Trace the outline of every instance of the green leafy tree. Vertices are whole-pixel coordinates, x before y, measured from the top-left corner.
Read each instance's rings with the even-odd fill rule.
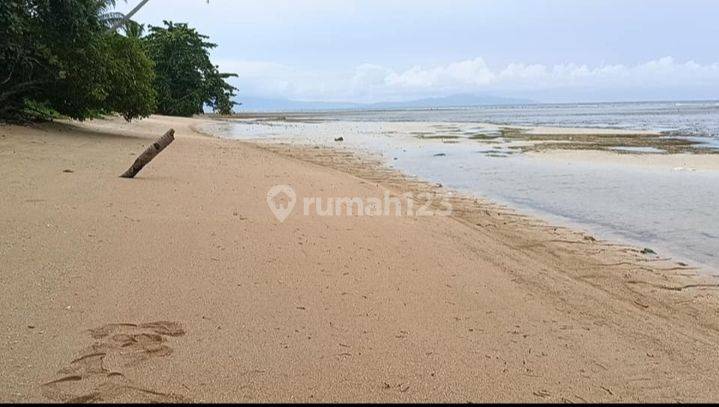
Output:
[[[36,24],[33,20],[34,8],[26,1],[9,0],[0,2],[0,118],[19,118],[24,107],[26,98],[34,93],[46,83],[49,72],[48,60],[50,56],[46,49],[40,46],[34,37],[37,30]]]
[[[106,110],[120,113],[127,121],[139,117],[146,117],[155,112],[156,106],[156,93],[153,86],[154,74],[154,64],[144,51],[140,38],[126,37],[115,34],[107,39],[107,51],[108,58],[106,70],[107,97],[105,101]]]
[[[228,115],[232,114],[232,110],[236,103],[231,99],[235,94],[236,88],[227,83],[226,79],[237,76],[236,74],[222,73],[217,72],[219,67],[215,66],[215,72],[207,78],[207,90],[210,97],[206,104],[216,112],[223,115]]]
[[[163,27],[150,26],[148,35],[144,38],[145,46],[149,56],[155,62],[155,90],[157,94],[158,113],[169,115],[186,116],[202,113],[205,105],[223,114],[230,114],[234,104],[232,100],[236,88],[227,83],[227,79],[237,75],[226,73],[220,73],[217,67],[210,62],[209,51],[217,45],[206,41],[209,38],[184,24],[165,21]]]
[[[107,24],[117,17],[107,16],[107,8],[115,2],[107,0],[3,0],[0,4],[0,107],[0,118],[12,120],[25,114],[28,107],[45,106],[70,117],[81,120],[103,112],[117,111],[127,119],[150,115],[154,110],[155,93],[152,84],[154,76],[151,60],[147,58],[138,39],[127,38],[108,32]]]

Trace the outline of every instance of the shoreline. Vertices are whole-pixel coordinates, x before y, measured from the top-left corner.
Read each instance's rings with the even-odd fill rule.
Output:
[[[283,147],[298,148],[297,154],[292,153],[286,154],[291,157],[329,167],[361,177],[369,173],[374,178],[393,171],[397,178],[421,182],[431,189],[433,194],[459,194],[464,197],[488,205],[491,209],[531,219],[530,223],[538,222],[550,228],[561,228],[577,234],[591,237],[576,221],[556,215],[545,214],[561,224],[552,224],[553,220],[542,218],[541,211],[535,208],[517,208],[508,203],[495,202],[487,198],[475,194],[437,187],[432,182],[387,166],[388,162],[383,163],[381,157],[371,153],[354,151],[337,146],[322,146],[320,155],[332,155],[353,161],[351,166],[338,165],[334,158],[327,162],[315,160],[312,156],[317,152],[317,146],[309,145],[298,146],[281,141],[276,143],[266,143],[261,141],[236,139],[229,137],[228,140],[247,143],[282,154]],[[655,154],[647,153],[624,154],[618,151],[600,150],[557,150],[528,151],[526,156],[561,162],[587,162],[592,163],[626,165],[648,168],[669,169],[676,171],[719,171],[719,162],[714,154]],[[528,135],[553,136],[581,135],[602,136],[663,136],[660,131],[585,127],[563,127],[504,125],[492,123],[473,123],[483,127],[494,127],[520,131]],[[266,115],[249,112],[242,114],[240,120],[275,119],[277,115],[296,115],[299,121],[306,117],[312,118],[313,112],[286,113],[282,112],[271,112]],[[638,252],[642,250],[641,243],[614,232],[607,242],[620,239],[626,248]],[[456,125],[461,123],[438,122],[419,124],[430,127],[438,127]],[[718,272],[712,266],[692,261],[697,264],[691,268],[706,268],[707,273]],[[682,264],[686,260],[675,254],[671,254],[667,261]],[[221,138],[224,137],[194,127],[195,131],[208,137]],[[373,168],[368,172],[357,173],[357,167],[366,167]],[[221,121],[233,121],[232,117],[220,117]]]
[[[119,322],[177,321],[185,328],[182,336],[165,339],[175,352],[130,366],[112,364],[132,385],[158,394],[130,392],[114,381],[116,393],[102,393],[109,400],[223,400],[370,401],[555,401],[712,400],[718,396],[710,382],[719,372],[714,350],[718,343],[716,282],[674,262],[648,257],[632,249],[542,222],[483,200],[455,193],[367,162],[352,154],[321,148],[258,144],[206,136],[193,130],[206,120],[156,117],[128,125],[117,119],[36,128],[0,127],[0,168],[9,175],[1,184],[8,242],[2,249],[10,273],[2,276],[10,294],[0,303],[11,315],[3,321],[4,341],[0,399],[11,401],[45,400],[54,374],[92,342],[85,330]],[[386,189],[395,194],[418,192],[449,196],[455,209],[453,217],[291,217],[279,224],[267,207],[264,196],[271,184],[291,183],[301,196],[378,196]],[[116,177],[145,145],[169,126],[177,129],[177,140],[135,180],[127,182]],[[54,386],[67,393],[90,392],[95,384],[82,381],[87,389],[65,381]],[[17,308],[28,301],[32,309]]]
[[[441,139],[448,143],[453,143],[463,139],[489,144],[501,140],[518,153],[529,154],[547,153],[552,155],[576,152],[580,154],[611,153],[622,156],[657,158],[660,163],[677,156],[690,160],[697,156],[699,165],[706,166],[709,161],[708,157],[719,156],[719,146],[710,138],[704,140],[700,137],[688,135],[681,135],[674,131],[666,131],[584,126],[586,127],[532,125],[518,125],[487,122],[413,121],[392,120],[385,123],[407,129],[415,128],[414,132],[407,131],[419,138]],[[310,113],[291,113],[255,114],[246,113],[233,116],[208,116],[211,120],[221,123],[235,123],[268,125],[285,124],[337,124],[344,123],[348,125],[365,124],[378,124],[384,122],[375,120],[349,120],[340,116],[332,117],[329,113],[314,115]],[[715,164],[711,169],[719,168]]]
[[[664,271],[678,270],[707,272],[696,277],[716,278],[715,271],[711,266],[692,261],[693,265],[688,265],[681,257],[654,255],[642,256],[642,250],[646,250],[642,243],[617,235],[607,239],[600,239],[583,229],[582,224],[567,218],[560,220],[560,216],[547,214],[543,216],[540,210],[528,208],[518,208],[509,203],[503,203],[468,192],[462,192],[402,171],[387,167],[379,158],[340,148],[296,145],[281,142],[268,144],[251,141],[228,139],[235,142],[247,143],[255,147],[305,162],[333,169],[379,185],[392,191],[393,195],[429,193],[433,196],[445,197],[460,207],[459,216],[449,215],[471,226],[480,226],[472,216],[496,212],[499,218],[505,216],[513,223],[517,223],[517,234],[527,233],[526,229],[537,230],[543,235],[547,229],[553,231],[549,235],[570,244],[585,245],[585,249],[595,244],[606,245],[602,250],[615,250],[637,254],[636,256],[619,254],[618,263],[631,263],[642,268],[641,263],[653,263],[667,266]],[[207,137],[216,137],[208,133]]]
[[[308,118],[298,122],[239,120],[240,125],[228,119],[221,125],[206,126],[207,131],[223,138],[268,144],[287,143],[303,146],[337,149],[343,152],[351,151],[386,166],[451,186],[463,192],[491,199],[522,211],[571,227],[593,231],[604,237],[671,253],[716,274],[719,264],[711,254],[711,243],[698,232],[706,232],[709,240],[717,233],[716,228],[704,227],[713,221],[701,208],[687,202],[705,202],[707,198],[697,183],[706,181],[706,189],[718,184],[719,156],[704,149],[698,150],[707,154],[682,153],[661,154],[614,151],[607,143],[653,145],[655,139],[666,142],[659,133],[638,134],[634,131],[606,129],[599,133],[594,129],[514,128],[509,130],[484,124],[417,122],[384,122],[331,121],[315,122]],[[583,186],[588,182],[625,202],[617,206]],[[697,214],[688,225],[672,221],[675,211]],[[635,207],[650,210],[645,216],[631,216]],[[653,203],[636,193],[639,189],[656,198]],[[515,179],[515,170],[522,174],[516,185],[502,180]],[[696,233],[675,233],[693,226]],[[334,139],[341,134],[346,137],[340,144]],[[562,197],[553,197],[548,191],[557,191]],[[682,194],[690,197],[691,201],[682,198]],[[678,206],[667,206],[676,201]]]

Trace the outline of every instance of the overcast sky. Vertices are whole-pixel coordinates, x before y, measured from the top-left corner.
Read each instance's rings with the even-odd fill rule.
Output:
[[[189,23],[218,44],[212,58],[224,70],[240,74],[234,82],[244,96],[326,101],[384,101],[467,93],[531,98],[540,101],[579,101],[673,99],[719,99],[719,1],[685,1],[497,0],[260,0],[153,0],[134,18],[141,23],[160,25],[163,19]],[[137,0],[119,1],[118,10],[126,11],[137,4]]]

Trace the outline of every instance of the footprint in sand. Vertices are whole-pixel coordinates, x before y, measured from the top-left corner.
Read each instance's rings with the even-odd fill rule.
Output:
[[[155,357],[166,357],[174,351],[167,344],[167,337],[176,337],[183,336],[185,332],[181,324],[174,322],[161,321],[152,323],[134,324],[110,324],[88,331],[96,342],[80,352],[79,356],[57,373],[63,376],[42,385],[44,395],[51,400],[70,403],[83,402],[186,402],[190,400],[171,393],[164,393],[144,388],[126,378],[122,372],[124,368],[144,363]]]

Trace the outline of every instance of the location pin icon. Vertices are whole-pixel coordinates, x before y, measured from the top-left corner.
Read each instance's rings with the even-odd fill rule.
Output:
[[[276,185],[269,190],[267,194],[267,204],[270,209],[279,222],[283,223],[292,212],[296,203],[296,194],[293,188],[288,185]],[[285,200],[285,203],[280,201]]]

